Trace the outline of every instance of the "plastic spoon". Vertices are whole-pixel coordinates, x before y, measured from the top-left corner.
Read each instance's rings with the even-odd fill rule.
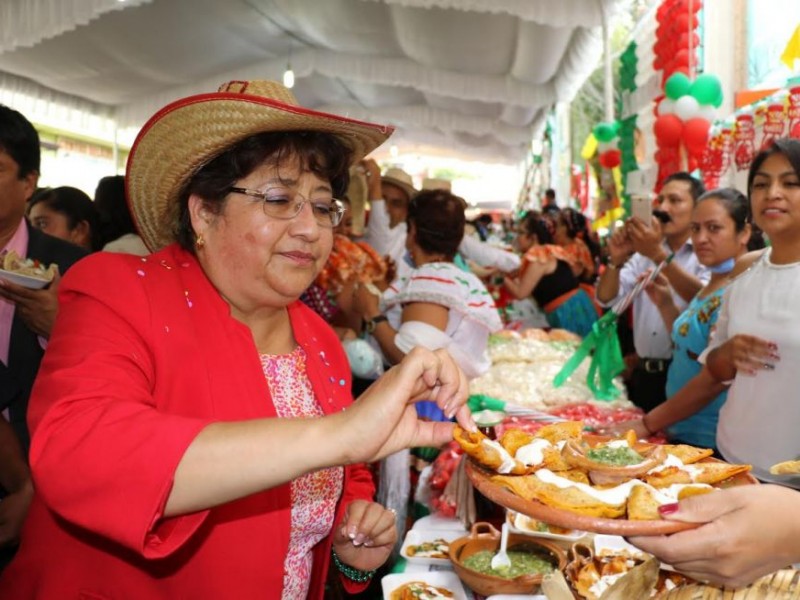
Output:
[[[491,568],[496,571],[508,570],[511,566],[511,562],[507,552],[508,530],[508,523],[504,522],[502,526],[500,549],[492,558],[491,563]]]

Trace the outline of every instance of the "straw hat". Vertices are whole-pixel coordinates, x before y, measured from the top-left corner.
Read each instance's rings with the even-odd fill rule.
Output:
[[[394,128],[354,120],[301,107],[291,92],[281,84],[273,81],[233,81],[222,85],[217,92],[183,98],[168,105],[156,113],[142,128],[129,155],[126,181],[128,201],[141,236],[150,250],[155,251],[174,241],[174,230],[178,216],[178,195],[189,178],[208,162],[239,141],[258,133],[287,131],[316,131],[334,134],[353,150],[353,161],[358,161],[388,138]]]
[[[418,192],[413,185],[412,177],[402,169],[398,168],[389,168],[381,178],[381,182],[395,185],[407,193],[410,199]]]
[[[452,185],[450,180],[439,178],[424,178],[422,184],[422,189],[427,190],[438,190],[451,191]]]

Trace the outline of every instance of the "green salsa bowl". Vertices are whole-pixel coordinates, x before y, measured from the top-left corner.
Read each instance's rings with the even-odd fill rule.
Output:
[[[488,565],[493,555],[498,551],[500,544],[500,532],[488,522],[479,522],[474,524],[469,535],[450,542],[449,554],[454,569],[461,580],[477,593],[487,596],[498,594],[533,594],[537,592],[545,574],[557,570],[564,570],[566,563],[566,553],[557,545],[546,540],[533,539],[529,536],[511,533],[508,540],[508,551],[512,561],[512,572],[499,574],[492,571]],[[536,567],[539,572],[517,575],[516,573],[523,565]]]

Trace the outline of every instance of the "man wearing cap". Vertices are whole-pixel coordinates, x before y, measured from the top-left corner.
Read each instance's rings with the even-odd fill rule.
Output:
[[[398,168],[389,168],[381,178],[379,167],[374,160],[369,159],[362,162],[367,174],[370,198],[372,206],[365,240],[381,255],[389,256],[396,264],[400,276],[408,266],[404,260],[407,229],[406,220],[410,200],[417,192],[409,174]],[[484,267],[493,267],[505,272],[512,272],[520,267],[520,258],[515,254],[492,246],[470,236],[464,236],[458,250],[466,260],[470,260]]]
[[[389,168],[381,178],[379,167],[374,160],[365,160],[363,164],[366,169],[370,200],[372,206],[365,240],[381,255],[390,257],[399,265],[405,252],[406,222],[409,201],[417,193],[410,175],[398,168]]]

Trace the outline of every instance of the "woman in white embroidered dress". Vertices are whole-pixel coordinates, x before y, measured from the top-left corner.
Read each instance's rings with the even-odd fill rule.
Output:
[[[366,331],[377,344],[387,364],[396,364],[416,345],[432,350],[446,348],[469,378],[478,377],[490,367],[487,350],[489,334],[503,327],[493,300],[483,283],[473,274],[462,270],[453,263],[464,233],[465,220],[463,200],[446,190],[422,190],[409,203],[406,247],[415,269],[395,281],[379,298],[363,286],[356,291],[355,306],[362,317]]]

